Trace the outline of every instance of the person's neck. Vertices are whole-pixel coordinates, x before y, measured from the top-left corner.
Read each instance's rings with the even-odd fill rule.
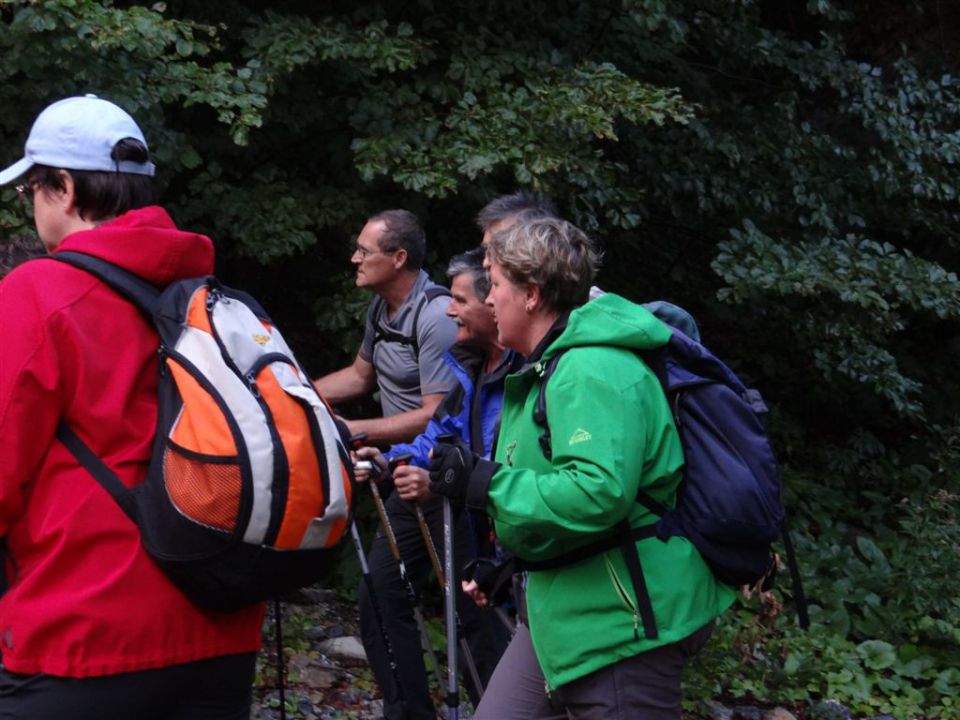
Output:
[[[59,248],[63,241],[72,235],[76,233],[95,229],[101,225],[116,218],[113,217],[105,218],[94,221],[84,219],[77,214],[73,214],[63,224],[58,233],[59,237],[55,242],[51,243],[47,241],[43,243],[47,250],[51,252]]]
[[[387,308],[387,317],[392,318],[409,296],[418,278],[419,272],[408,272],[404,271],[393,279],[388,285],[378,291],[378,294],[382,297],[386,304]]]
[[[490,374],[498,367],[506,351],[504,347],[494,342],[483,348],[485,361],[484,360],[483,374]]]
[[[529,331],[527,335],[528,340],[523,348],[516,348],[525,358],[529,358],[548,334],[560,316],[560,313],[552,312],[535,313],[531,316],[528,325]]]

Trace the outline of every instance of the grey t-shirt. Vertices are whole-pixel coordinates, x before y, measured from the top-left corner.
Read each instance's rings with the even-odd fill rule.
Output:
[[[440,295],[428,300],[424,297],[425,289],[437,286],[430,281],[425,272],[420,271],[414,287],[393,318],[388,320],[385,303],[375,298],[370,306],[378,311],[373,323],[369,312],[359,356],[372,364],[376,372],[382,412],[386,417],[422,407],[422,395],[445,393],[455,385],[456,379],[451,369],[443,360],[443,355],[455,341],[456,325],[445,313],[450,300],[449,294]],[[416,323],[419,362],[415,346],[384,338],[374,343],[376,321],[385,330],[405,336],[412,336],[414,317],[420,302],[424,303]]]

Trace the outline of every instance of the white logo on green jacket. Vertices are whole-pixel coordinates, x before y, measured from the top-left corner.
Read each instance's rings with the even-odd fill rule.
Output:
[[[578,428],[569,439],[568,444],[571,446],[580,443],[592,440],[592,435],[586,430]]]

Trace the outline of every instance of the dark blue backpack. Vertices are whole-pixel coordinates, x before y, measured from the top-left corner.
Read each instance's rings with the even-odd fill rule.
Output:
[[[632,578],[647,638],[658,636],[636,548],[637,540],[655,537],[665,542],[671,536],[684,536],[695,545],[718,579],[732,586],[755,585],[770,575],[773,568],[772,542],[778,538],[785,524],[779,472],[773,449],[758,415],[767,411],[758,391],[747,389],[734,373],[705,347],[674,329],[668,344],[655,350],[638,353],[657,376],[669,402],[681,439],[685,461],[676,507],[669,509],[641,490],[635,499],[661,518],[652,525],[632,529],[625,520],[615,528],[615,533],[556,559],[524,565],[529,570],[554,569],[620,546]],[[546,385],[562,357],[562,353],[551,357],[544,368],[533,419],[545,429],[539,443],[547,459],[551,457],[549,427],[547,423]]]

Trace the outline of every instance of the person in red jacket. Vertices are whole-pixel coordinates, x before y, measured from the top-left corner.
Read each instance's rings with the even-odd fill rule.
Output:
[[[0,718],[99,720],[247,720],[263,613],[259,604],[234,613],[209,612],[191,604],[142,549],[136,525],[54,436],[58,424],[65,421],[130,488],[145,478],[157,416],[158,337],[149,321],[132,305],[94,277],[67,264],[39,258],[20,265],[0,282],[0,534],[3,538],[6,591],[0,601]],[[179,230],[164,209],[154,205],[153,166],[142,131],[124,110],[105,100],[86,95],[50,104],[37,118],[26,142],[25,157],[0,173],[0,186],[19,181],[18,192],[31,209],[39,237],[49,254],[69,249],[95,255],[120,265],[160,287],[176,279],[212,273],[215,253],[209,237]]]

